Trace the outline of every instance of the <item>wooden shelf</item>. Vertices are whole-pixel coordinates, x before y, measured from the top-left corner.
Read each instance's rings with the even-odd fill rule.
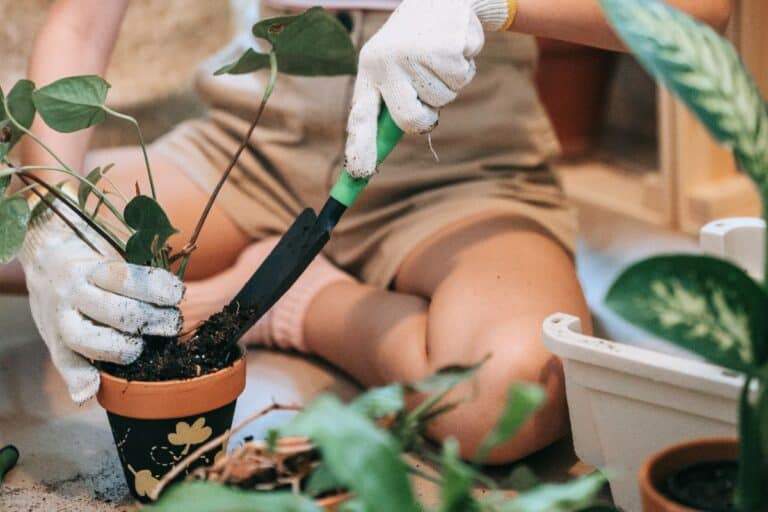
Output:
[[[556,167],[563,186],[569,198],[577,205],[588,205],[643,221],[653,225],[669,225],[670,212],[668,206],[668,198],[658,172],[637,172],[610,161],[602,160],[598,157],[593,159],[574,163],[561,162]]]

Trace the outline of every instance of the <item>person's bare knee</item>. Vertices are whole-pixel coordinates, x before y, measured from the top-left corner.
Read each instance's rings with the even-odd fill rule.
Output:
[[[468,399],[452,412],[437,419],[430,429],[430,435],[439,440],[455,436],[460,443],[462,456],[471,459],[483,441],[496,424],[504,409],[510,388],[517,383],[533,383],[543,387],[547,396],[544,406],[529,420],[515,437],[491,452],[487,463],[506,463],[519,459],[544,447],[563,436],[567,430],[567,412],[565,400],[562,369],[558,359],[546,351],[539,341],[540,321],[535,317],[507,319],[487,326],[469,343],[488,350],[489,358],[478,372],[476,382],[460,389],[452,398],[467,397]],[[478,361],[464,361],[465,364]],[[482,360],[478,352],[477,359]]]

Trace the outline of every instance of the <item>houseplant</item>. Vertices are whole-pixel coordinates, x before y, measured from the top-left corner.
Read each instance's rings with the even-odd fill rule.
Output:
[[[345,28],[336,18],[318,7],[297,15],[261,21],[253,26],[254,35],[270,44],[267,54],[250,49],[239,61],[221,71],[235,73],[269,69],[269,76],[257,114],[211,195],[187,244],[175,252],[166,240],[176,232],[155,191],[150,163],[139,126],[134,119],[105,106],[109,84],[98,76],[67,77],[40,88],[28,80],[19,80],[7,94],[0,94],[0,261],[7,262],[20,250],[30,221],[41,214],[58,216],[94,251],[101,252],[91,237],[98,236],[111,252],[131,263],[175,271],[181,279],[210,209],[260,118],[275,85],[279,72],[306,76],[352,74],[356,68],[355,51]],[[215,315],[187,341],[145,337],[145,349],[137,361],[127,366],[100,363],[102,383],[98,399],[106,409],[129,486],[135,497],[145,500],[154,483],[193,448],[230,427],[236,398],[243,389],[245,368],[241,351],[231,333],[240,331],[237,325],[224,325]],[[146,194],[137,189],[132,199],[112,185],[108,175],[110,166],[100,167],[81,177],[29,129],[37,114],[50,128],[62,132],[74,132],[99,124],[110,115],[135,125],[144,159],[150,189]],[[23,136],[33,140],[58,161],[58,166],[19,166],[10,161],[9,151]],[[76,197],[72,197],[56,186],[41,180],[33,171],[53,171],[80,182]],[[23,191],[37,196],[40,202],[33,210],[28,206]],[[12,193],[7,188],[13,176],[22,182],[23,188]],[[211,462],[214,454],[205,454],[197,462]],[[173,396],[177,403],[170,407],[166,397]],[[109,211],[114,220],[106,220],[103,211]]]
[[[445,402],[446,395],[458,384],[473,377],[479,366],[448,368],[420,382],[409,385],[395,384],[370,390],[346,405],[331,395],[321,395],[279,430],[272,430],[265,441],[250,441],[212,467],[197,470],[190,477],[204,480],[174,484],[147,511],[274,510],[422,511],[425,505],[418,502],[408,477],[428,479],[440,488],[440,504],[428,510],[456,511],[561,512],[583,510],[615,510],[609,507],[593,508],[595,496],[604,484],[604,476],[597,472],[561,485],[540,484],[530,472],[518,470],[516,480],[521,493],[514,497],[500,491],[496,483],[480,473],[479,466],[493,447],[512,436],[543,403],[544,391],[536,385],[518,384],[510,389],[506,406],[496,427],[488,436],[471,464],[460,461],[456,440],[449,439],[436,449],[424,441],[421,434],[428,423],[441,413],[456,406],[458,402]],[[402,457],[405,452],[414,453],[434,466],[435,472],[427,472]],[[404,409],[408,396],[416,393],[424,399],[410,411]],[[274,405],[256,414],[254,418],[276,409],[292,409],[297,407]],[[476,484],[488,489],[481,496],[471,493]]]
[[[680,505],[701,510],[765,510],[768,505],[768,493],[765,488],[768,478],[768,366],[768,323],[765,313],[768,308],[768,282],[757,283],[740,268],[729,262],[708,256],[666,255],[644,260],[625,270],[611,287],[606,299],[608,305],[626,319],[714,363],[744,376],[739,402],[739,440],[703,440],[669,449],[650,460],[641,472],[641,485],[645,510],[683,510]],[[762,197],[764,216],[768,216],[768,113],[756,85],[730,43],[712,30],[657,0],[600,0],[611,23],[622,39],[645,67],[685,103],[718,141],[730,147],[739,166],[754,182]],[[735,461],[738,453],[738,472]]]

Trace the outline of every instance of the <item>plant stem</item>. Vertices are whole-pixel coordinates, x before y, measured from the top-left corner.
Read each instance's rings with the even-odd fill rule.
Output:
[[[18,175],[25,184],[30,184],[25,180],[31,180],[37,183],[44,188],[49,193],[61,201],[71,210],[88,224],[88,226],[92,229],[115,249],[121,257],[125,259],[126,255],[124,249],[100,226],[96,222],[74,205],[55,187],[51,186],[43,180],[34,175],[25,172]],[[71,228],[92,248],[100,254],[102,253],[94,247],[74,225],[71,221],[61,214],[57,213],[64,220],[66,218],[65,223]],[[45,198],[39,191],[32,189],[43,201],[56,213],[57,212],[52,203]]]
[[[267,102],[273,91],[278,71],[276,55],[272,51],[269,56],[270,58],[270,76],[257,113],[246,134],[241,141],[240,145],[233,156],[208,200],[187,246],[194,247],[201,232],[206,220],[219,193],[239,158],[242,152],[248,144],[254,130],[258,124],[265,108]],[[178,273],[179,280],[183,278],[189,258],[189,253],[183,257]]]
[[[105,106],[104,105],[104,110],[111,115],[129,122],[133,124],[136,129],[143,156],[153,199],[157,200],[156,192],[153,177],[143,136],[139,125],[136,119],[128,115],[117,112]]]
[[[76,179],[90,187],[92,192],[98,199],[102,200],[107,207],[119,221],[131,229],[125,222],[122,214],[117,208],[96,185],[93,184],[84,177],[68,168],[64,168],[45,166],[22,166],[14,168],[23,171],[43,170],[61,172]],[[120,192],[120,196],[124,198]]]
[[[46,196],[36,189],[32,188],[32,192],[56,215],[87,245],[99,255],[103,255],[101,252],[86,236],[74,223],[56,208],[53,203]],[[28,178],[31,179],[37,179],[36,177],[30,176],[19,175],[19,177],[25,184],[29,184]],[[54,194],[55,187],[48,187],[48,184],[42,185],[49,193]]]

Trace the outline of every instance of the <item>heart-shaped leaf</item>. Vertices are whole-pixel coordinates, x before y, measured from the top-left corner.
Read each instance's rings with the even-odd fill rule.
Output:
[[[30,218],[30,210],[26,199],[17,196],[13,197],[3,198],[0,202],[0,262],[7,263],[13,260],[23,244]]]
[[[124,211],[125,222],[136,231],[126,243],[126,260],[130,263],[142,265],[149,265],[158,250],[164,247],[169,237],[178,232],[171,224],[167,216],[159,204],[148,196],[140,195],[135,197],[129,202]]]
[[[85,178],[91,185],[95,186],[100,180],[115,164],[109,164],[102,169],[101,167],[97,167],[90,172]],[[92,192],[94,188],[81,181],[78,190],[78,203],[81,209],[84,209],[88,198]]]
[[[749,373],[755,368],[764,364],[768,358],[768,296],[743,270],[723,260],[704,256],[672,255],[651,258],[635,264],[623,272],[609,290],[606,300],[608,306],[629,321],[651,332],[700,355],[715,363],[737,371]]]
[[[106,117],[104,105],[110,84],[100,77],[93,75],[85,75],[60,79],[35,91],[32,97],[36,108],[47,125],[56,131],[68,133],[87,128],[103,122]]]
[[[24,128],[29,128],[32,124],[35,114],[35,107],[32,100],[32,97],[35,86],[33,82],[29,80],[23,79],[17,82],[9,92],[6,99],[8,106],[8,110],[13,118]],[[20,139],[24,133],[8,121],[8,114],[2,104],[3,93],[0,89],[0,131],[3,135],[0,138],[0,142],[8,145],[0,149],[0,159],[3,159],[7,153]]]
[[[272,46],[272,50],[276,55],[279,71],[287,74],[309,76],[326,76],[356,74],[356,52],[345,27],[336,17],[319,7],[314,7],[301,14],[293,16],[285,16],[263,20],[254,25],[253,32],[255,37],[267,40]],[[269,67],[269,56],[249,49],[237,61],[218,70],[217,74],[229,73],[233,74],[246,73]]]

